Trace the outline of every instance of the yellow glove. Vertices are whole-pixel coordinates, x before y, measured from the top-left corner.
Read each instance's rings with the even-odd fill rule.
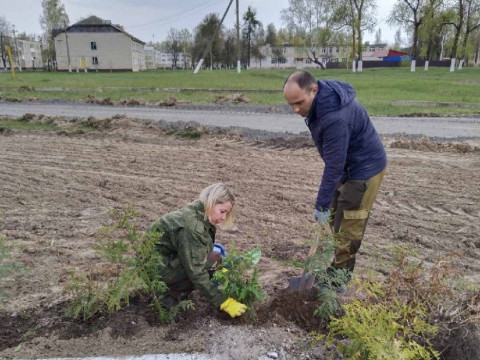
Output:
[[[220,310],[222,310],[228,313],[232,318],[240,315],[244,313],[248,308],[247,306],[239,302],[232,298],[228,298],[227,300],[220,305]]]

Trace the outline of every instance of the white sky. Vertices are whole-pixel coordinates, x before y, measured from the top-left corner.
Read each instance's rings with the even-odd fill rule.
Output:
[[[72,24],[87,16],[94,15],[117,24],[123,25],[126,31],[143,41],[163,41],[168,31],[172,26],[179,29],[186,28],[192,31],[202,20],[206,14],[214,12],[222,16],[230,0],[61,0]],[[41,34],[42,30],[39,21],[42,11],[41,0],[0,0],[0,16],[4,16],[9,22],[15,25],[16,32],[25,32],[29,34]],[[280,11],[288,7],[288,0],[240,0],[240,18],[250,5],[257,10],[257,18],[263,23],[265,28],[270,23],[274,23],[277,29],[283,27],[280,17]],[[380,21],[379,26],[382,30],[382,40],[392,43],[396,29],[392,29],[383,21],[390,11],[395,0],[377,0],[378,8],[376,18]],[[236,20],[234,0],[224,23],[226,27],[233,28]],[[370,34],[366,33],[363,38],[372,42],[374,38],[374,33]]]

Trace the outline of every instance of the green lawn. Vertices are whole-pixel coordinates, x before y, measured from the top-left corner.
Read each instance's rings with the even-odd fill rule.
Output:
[[[58,126],[51,124],[34,123],[26,121],[18,120],[20,121],[14,120],[0,119],[0,132],[5,129],[12,130],[23,130],[34,131],[38,130],[47,131],[54,131],[59,130]]]
[[[281,90],[285,79],[293,70],[242,70],[241,75],[234,70],[201,71],[195,75],[190,71],[159,70],[146,72],[102,73],[91,72],[87,73],[31,72],[16,72],[16,80],[8,73],[0,73],[1,94],[4,98],[85,99],[89,94],[102,98],[108,97],[115,101],[134,99],[151,103],[155,103],[167,97],[172,96],[178,99],[195,103],[209,103],[214,101],[216,96],[223,94],[219,90],[231,90],[241,92],[254,103],[266,105],[284,104]],[[480,68],[467,68],[451,73],[448,68],[439,68],[431,67],[427,73],[420,67],[413,74],[409,67],[365,69],[362,73],[353,73],[347,69],[315,70],[311,72],[318,78],[336,79],[352,83],[357,91],[357,97],[372,115],[397,115],[417,113],[432,114],[480,114],[480,108],[401,106],[391,106],[393,100],[408,101],[450,102],[465,103],[480,103]],[[39,88],[63,88],[56,91],[24,91],[20,87]],[[136,91],[140,89],[160,89],[156,91]],[[167,91],[163,89],[183,89],[180,91]]]

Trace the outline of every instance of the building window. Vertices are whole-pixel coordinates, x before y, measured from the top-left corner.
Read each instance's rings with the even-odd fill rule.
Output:
[[[91,50],[97,50],[97,47],[96,42],[91,42]]]
[[[92,57],[92,64],[94,65],[98,65],[98,58],[96,57]]]

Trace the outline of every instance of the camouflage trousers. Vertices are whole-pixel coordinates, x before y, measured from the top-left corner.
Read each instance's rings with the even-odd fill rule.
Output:
[[[166,294],[177,300],[183,300],[195,289],[193,284],[188,277],[178,258],[169,261],[169,265],[159,271],[168,288]],[[221,264],[223,260],[222,256],[217,252],[213,251],[208,253],[205,265],[205,271],[209,273],[210,277],[212,276],[215,270],[215,267]]]
[[[350,180],[337,185],[331,207],[333,213],[333,217],[330,224],[334,233],[337,244],[335,250],[335,257],[332,265],[336,268],[345,269],[353,271],[355,264],[355,258],[363,239],[370,212],[372,208],[385,172],[385,169],[372,178],[365,180]]]

